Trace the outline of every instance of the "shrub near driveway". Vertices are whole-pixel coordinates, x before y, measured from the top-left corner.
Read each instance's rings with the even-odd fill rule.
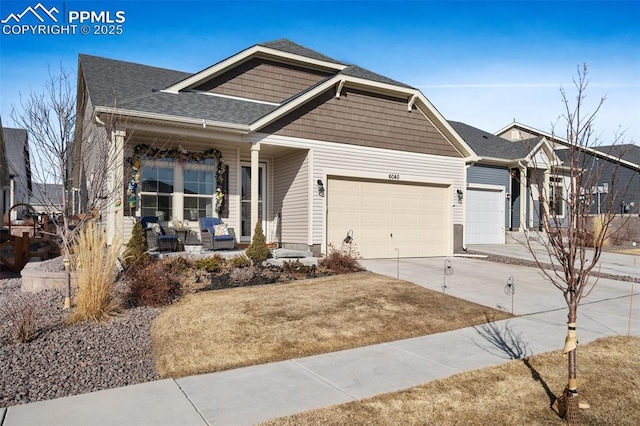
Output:
[[[168,307],[154,322],[152,329],[153,352],[158,372],[162,377],[178,377],[282,360],[436,333],[511,317],[509,314],[429,290],[408,282],[367,272],[348,274],[263,286],[228,289],[188,295],[178,302]]]

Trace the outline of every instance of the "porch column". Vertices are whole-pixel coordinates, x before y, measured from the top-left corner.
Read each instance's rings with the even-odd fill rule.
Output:
[[[529,229],[527,217],[527,198],[531,196],[527,191],[527,168],[523,166],[520,170],[520,230],[525,231]]]
[[[551,214],[550,210],[550,205],[551,205],[549,197],[550,197],[550,169],[545,169],[543,176],[543,183],[544,187],[542,192],[543,196],[543,200],[544,204],[543,209],[544,216],[541,220],[541,225],[543,224],[542,220],[544,220],[548,226],[549,222],[549,218]]]
[[[112,149],[110,153],[110,169],[108,173],[111,177],[107,181],[107,185],[109,204],[107,207],[107,238],[108,244],[118,241],[121,245],[123,242],[124,218],[124,205],[123,201],[124,181],[124,144],[126,132],[122,130],[117,130],[112,132],[111,137]]]
[[[251,147],[251,212],[250,216],[251,218],[251,239],[253,240],[256,224],[259,219],[259,180],[260,176],[259,167],[259,159],[260,143],[254,143]]]

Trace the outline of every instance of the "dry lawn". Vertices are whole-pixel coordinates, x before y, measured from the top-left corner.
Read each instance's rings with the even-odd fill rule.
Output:
[[[289,359],[442,332],[510,317],[510,314],[426,289],[411,283],[367,272],[356,273],[280,284],[213,291],[189,295],[165,310],[153,323],[152,338],[157,370],[161,377],[179,377]]]
[[[566,362],[558,351],[532,357],[528,361],[516,360],[500,365],[464,373],[399,392],[381,395],[368,399],[299,414],[267,422],[263,425],[344,425],[348,424],[387,425],[557,425],[565,423],[550,408],[552,399],[561,393],[566,383]],[[580,399],[589,403],[591,408],[583,411],[583,425],[640,425],[640,380],[637,375],[640,370],[640,337],[618,337],[602,338],[578,349]]]

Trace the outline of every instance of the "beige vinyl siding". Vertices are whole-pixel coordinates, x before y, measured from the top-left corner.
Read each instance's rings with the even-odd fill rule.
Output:
[[[265,127],[261,132],[284,136],[335,142],[352,145],[388,149],[434,155],[461,157],[461,155],[417,108],[407,111],[407,99],[402,99],[364,92],[356,89],[348,88],[343,90],[340,98],[335,98],[334,90],[327,91],[284,117]]]
[[[273,216],[279,212],[281,213],[280,230],[280,243],[308,244],[309,226],[308,216],[309,196],[309,185],[308,180],[309,172],[308,151],[300,150],[277,158],[274,162],[274,174],[273,185],[274,191]]]
[[[137,220],[137,218],[133,216],[125,216],[124,219],[123,239],[122,243],[125,245],[128,243],[131,237],[133,228]]]
[[[310,149],[313,153],[313,170],[312,183],[322,178],[326,185],[326,174],[338,169],[348,172],[348,175],[357,177],[369,173],[374,173],[386,178],[391,172],[400,176],[399,182],[451,182],[452,195],[457,189],[464,189],[465,183],[465,161],[461,158],[456,158],[357,146],[344,144],[265,135],[255,135],[262,143],[295,147],[303,149]],[[316,191],[310,191],[313,195],[313,209],[311,213],[313,217],[313,228],[312,235],[314,244],[322,244],[324,237],[324,198],[320,197]],[[452,210],[452,224],[457,225],[463,224],[463,205],[456,203]]]
[[[213,93],[246,98],[262,101],[279,103],[318,83],[330,75],[325,72],[311,70],[258,58],[254,58],[211,80],[195,88]]]

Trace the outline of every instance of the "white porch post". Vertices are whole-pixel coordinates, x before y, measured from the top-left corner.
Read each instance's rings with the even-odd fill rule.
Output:
[[[550,197],[550,169],[545,169],[543,177],[543,183],[544,187],[542,192],[544,205],[543,208],[544,215],[541,219],[541,225],[543,220],[548,224],[549,217],[551,214],[550,209],[549,211],[551,205],[549,197]]]
[[[529,228],[527,220],[527,198],[531,195],[527,193],[527,168],[523,166],[520,170],[520,219],[520,230],[525,231]]]
[[[107,186],[110,204],[107,209],[108,213],[107,230],[107,240],[110,245],[116,240],[122,243],[124,230],[124,206],[123,202],[124,174],[124,144],[126,133],[122,130],[117,130],[112,132],[111,137],[112,146],[110,163],[112,166],[110,173],[111,177],[107,182]]]
[[[259,159],[260,143],[254,143],[251,148],[251,215],[250,213],[251,221],[251,239],[253,240],[256,224],[259,219],[259,181],[260,177],[259,164]]]

